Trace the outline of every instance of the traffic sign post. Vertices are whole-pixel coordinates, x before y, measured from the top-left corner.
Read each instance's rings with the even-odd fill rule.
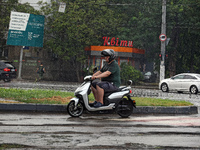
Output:
[[[162,57],[161,61],[161,65],[164,65],[165,55],[165,49],[166,43],[165,43],[167,39],[167,36],[164,34],[160,34],[159,38],[161,42],[161,57]],[[163,67],[164,66],[160,67],[163,68]],[[162,79],[164,79],[163,77]]]
[[[159,37],[159,38],[161,42],[161,52],[162,58],[160,64],[160,81],[162,81],[165,77],[165,52],[166,42],[165,42],[167,38],[166,33],[166,0],[162,0],[162,20],[161,29],[161,33]]]
[[[165,77],[165,49],[166,45],[165,42],[167,38],[168,37],[164,34],[161,34],[159,37],[159,38],[161,42],[161,55],[162,59],[161,57],[160,68],[160,81],[162,81]]]

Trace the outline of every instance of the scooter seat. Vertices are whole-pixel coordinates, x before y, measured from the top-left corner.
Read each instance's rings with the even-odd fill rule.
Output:
[[[122,91],[122,89],[126,88],[126,86],[121,86],[120,85],[119,90]]]
[[[105,92],[104,95],[104,97],[108,97],[110,94],[121,91],[121,89],[119,88],[114,91]]]

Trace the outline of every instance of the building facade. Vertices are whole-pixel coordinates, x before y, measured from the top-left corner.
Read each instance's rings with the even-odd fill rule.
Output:
[[[46,72],[44,75],[44,80],[60,81],[73,82],[77,82],[77,76],[75,71],[72,67],[70,63],[58,58],[53,52],[46,50],[41,49],[43,48],[37,48],[31,47],[28,49],[24,49],[23,52],[22,65],[21,74],[21,78],[23,79],[36,80],[38,77],[36,70],[39,66],[41,62],[42,62],[45,68]],[[8,55],[7,59],[12,62],[12,64],[18,69],[17,74],[18,76],[19,68],[20,54],[21,46],[8,46]]]
[[[101,57],[101,51],[105,49],[113,49],[115,51],[116,55],[116,59],[118,63],[119,67],[121,63],[124,62],[132,64],[133,67],[139,70],[141,70],[141,66],[143,65],[143,62],[145,51],[146,50],[134,48],[128,47],[124,47],[106,46],[91,46],[86,48],[85,49],[86,53],[88,57],[88,66],[92,66],[90,65],[97,66],[99,68],[101,68],[105,60]]]
[[[58,58],[52,51],[44,50],[41,48],[37,48],[31,47],[23,50],[22,66],[21,75],[22,79],[36,80],[38,78],[38,74],[36,72],[37,67],[39,66],[41,62],[42,62],[46,70],[46,72],[44,75],[44,80],[61,81],[72,82],[76,82],[82,77],[78,77],[77,73],[70,63]],[[141,49],[132,48],[128,47],[103,46],[102,46],[92,46],[85,48],[85,52],[86,56],[88,59],[87,64],[81,64],[87,66],[85,67],[97,66],[99,70],[102,66],[105,60],[101,57],[101,51],[105,49],[113,49],[116,53],[116,59],[119,65],[123,62],[131,63],[135,68],[139,70],[140,69],[142,64],[145,51]],[[17,69],[19,72],[19,68],[20,54],[21,46],[8,46],[7,59],[13,63],[13,64]],[[82,70],[80,70],[79,76],[84,75]]]

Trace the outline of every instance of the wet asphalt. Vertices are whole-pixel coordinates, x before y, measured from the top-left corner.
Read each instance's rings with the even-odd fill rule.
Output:
[[[10,146],[14,149],[55,149],[200,149],[200,145],[199,141],[200,137],[200,115],[134,115],[128,118],[121,118],[115,114],[84,114],[80,117],[74,118],[64,113],[40,113],[0,112],[0,147],[4,145]]]
[[[194,96],[187,93],[180,94],[174,93],[163,93],[155,88],[133,87],[134,92],[132,96],[157,97],[173,97],[177,100],[181,100],[184,98],[188,101],[192,102],[196,105],[192,107],[173,107],[168,109],[161,107],[138,107],[129,118],[120,118],[117,114],[111,113],[90,113],[86,112],[81,116],[77,118],[70,117],[66,112],[66,106],[62,105],[48,105],[26,104],[0,104],[0,147],[12,147],[11,149],[60,149],[200,149],[200,145],[199,141],[200,137],[200,114],[198,114],[198,109],[199,103],[198,99],[199,95]],[[37,82],[25,80],[21,81],[16,80],[9,83],[0,82],[0,87],[9,88],[22,88],[29,89],[36,88],[69,91],[74,91],[80,83],[69,83],[45,81]]]

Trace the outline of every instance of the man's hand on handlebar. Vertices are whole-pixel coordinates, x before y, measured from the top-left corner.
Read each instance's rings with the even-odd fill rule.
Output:
[[[91,79],[93,80],[97,79],[97,76],[92,76]]]

